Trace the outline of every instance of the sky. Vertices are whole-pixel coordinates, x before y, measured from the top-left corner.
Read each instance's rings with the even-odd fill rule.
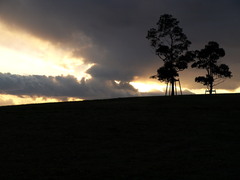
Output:
[[[166,85],[150,78],[163,63],[155,54],[146,38],[147,32],[150,28],[155,27],[160,16],[164,14],[171,14],[180,21],[179,25],[192,43],[189,50],[200,50],[210,41],[217,41],[227,54],[219,62],[227,64],[232,72],[233,77],[216,87],[218,93],[240,93],[240,79],[239,74],[240,63],[238,59],[240,55],[240,22],[240,1],[234,0],[147,0],[60,0],[0,0],[0,105],[24,104],[28,103],[51,102],[91,99],[96,99],[152,95],[163,95]],[[181,84],[185,94],[204,93],[205,86],[194,82],[195,76],[204,75],[204,71],[189,68],[180,73]]]

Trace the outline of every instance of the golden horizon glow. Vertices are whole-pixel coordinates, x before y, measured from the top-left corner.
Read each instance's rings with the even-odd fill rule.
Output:
[[[216,88],[216,94],[220,94],[231,93],[239,93],[240,89],[240,88],[233,90],[219,89]],[[187,89],[190,91],[194,93],[195,94],[205,94],[205,90],[207,89],[203,88],[201,89]]]
[[[164,92],[166,88],[166,85],[162,83],[157,83],[150,81],[134,81],[129,83],[140,92],[152,92],[159,91]]]
[[[159,83],[151,81],[134,81],[129,83],[140,92],[146,92],[144,93],[150,92],[154,92],[158,91],[163,92],[165,93],[166,89],[166,84],[164,83]],[[182,87],[182,91],[188,91],[193,93],[194,94],[205,94],[205,92],[206,88],[196,89],[191,89]],[[238,93],[240,92],[240,88],[234,89],[236,90],[232,90],[220,89],[216,88],[216,92],[217,94],[234,93]],[[177,87],[177,91],[181,90],[179,89],[181,88]]]
[[[166,88],[166,83],[157,82],[146,80],[140,80],[136,81],[133,81],[129,83],[140,92],[146,92],[144,93],[151,92],[158,92],[156,91],[164,92],[165,94]],[[189,90],[187,91],[192,91],[186,88],[182,88],[182,91]],[[177,86],[176,88],[179,93],[180,89],[180,88]]]
[[[80,98],[70,97],[62,99],[47,97],[36,97],[24,96],[20,96],[4,94],[0,94],[0,106],[18,105],[29,104],[49,103],[60,102],[80,101],[82,101],[84,100]]]

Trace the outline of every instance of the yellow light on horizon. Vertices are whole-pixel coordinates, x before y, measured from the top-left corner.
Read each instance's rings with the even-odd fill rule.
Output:
[[[232,90],[220,89],[216,89],[216,94],[220,94],[231,93],[237,93],[238,92],[237,88],[236,90]],[[201,88],[203,89],[189,89],[189,91],[193,92],[195,94],[205,94],[206,89],[205,89]]]
[[[161,84],[147,81],[143,82],[145,81],[140,82],[142,81],[134,81],[129,83],[135,88],[138,89],[139,92],[144,92],[159,91],[164,92],[166,88],[166,85],[165,84]]]
[[[0,106],[18,105],[29,104],[49,103],[56,102],[62,102],[79,101],[83,101],[83,99],[74,97],[63,98],[62,100],[57,98],[49,97],[36,97],[24,96],[20,96],[4,94],[0,94]]]

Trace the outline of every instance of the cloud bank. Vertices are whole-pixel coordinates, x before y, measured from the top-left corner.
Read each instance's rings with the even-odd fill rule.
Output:
[[[132,87],[129,83],[125,82],[116,83],[115,81],[103,81],[100,79],[95,78],[90,80],[83,79],[79,82],[74,76],[46,76],[34,75],[28,76],[16,75],[8,73],[0,73],[0,94],[8,94],[21,96],[26,95],[34,97],[35,96],[41,96],[57,98],[61,98],[72,97],[85,99],[106,98],[120,97],[137,96],[138,94],[137,90]]]

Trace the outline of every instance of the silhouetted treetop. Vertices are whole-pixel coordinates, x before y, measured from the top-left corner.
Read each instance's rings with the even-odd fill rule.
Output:
[[[220,58],[225,56],[225,52],[223,48],[220,48],[218,43],[216,42],[210,41],[206,46],[205,44],[205,48],[199,51],[195,51],[198,59],[200,60],[192,64],[192,67],[196,67],[201,69],[201,68],[205,69],[207,66],[214,65],[217,61]]]
[[[157,23],[157,28],[151,28],[148,32],[147,39],[149,39],[151,43],[151,46],[155,49],[156,55],[158,55],[164,62],[166,61],[170,61],[177,60],[184,51],[186,51],[191,43],[188,39],[187,41],[187,36],[183,33],[182,28],[178,27],[179,21],[176,19],[172,17],[174,16],[167,14],[163,14],[165,15],[162,15]]]

